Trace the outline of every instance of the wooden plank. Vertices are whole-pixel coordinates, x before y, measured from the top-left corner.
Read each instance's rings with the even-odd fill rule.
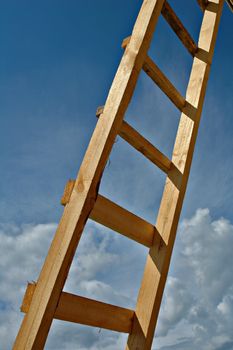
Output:
[[[168,158],[153,145],[139,133],[131,126],[127,123],[128,122],[123,121],[120,131],[119,135],[132,146],[141,153],[153,163],[166,173],[168,172],[171,167],[172,163]]]
[[[147,74],[160,88],[176,106],[180,111],[182,111],[185,105],[185,100],[169,80],[162,72],[158,67],[151,59],[149,56],[146,56],[143,66],[143,69]]]
[[[62,292],[57,306],[55,311],[54,318],[60,320],[77,323],[90,326],[126,333],[130,332],[132,325],[132,320],[135,312],[132,310],[101,302],[87,298],[64,292]],[[32,299],[37,284],[28,284],[21,308],[21,312],[28,313]]]
[[[108,199],[100,195],[98,195],[95,205],[90,215],[90,219],[91,219],[121,234],[147,247],[151,247],[153,243],[154,237],[157,233],[155,226],[149,223],[148,222],[114,203]]]
[[[192,56],[194,56],[197,51],[197,46],[191,36],[175,13],[172,8],[166,0],[165,2],[161,12],[163,16],[168,23],[171,27]]]
[[[171,161],[161,152],[153,145],[139,133],[131,126],[127,123],[128,122],[123,121],[119,133],[119,135],[133,147],[138,151],[141,153],[153,163],[166,173],[168,172],[172,165]],[[103,112],[104,106],[101,106],[97,108],[96,115],[98,118]]]
[[[162,72],[158,67],[151,59],[149,56],[146,56],[143,65],[143,69],[147,74],[160,88],[177,107],[181,112],[185,106],[186,101],[169,80]],[[131,36],[125,38],[122,43],[122,48],[126,48],[129,44],[131,40]]]
[[[98,195],[93,209],[90,214],[89,218],[119,233],[147,247],[151,247],[153,243],[154,237],[157,232],[154,226],[143,219],[114,203],[108,199],[100,195]],[[65,196],[63,196],[63,204],[64,206],[68,204],[70,199],[71,194],[76,180],[69,180],[66,186],[65,192]]]
[[[69,179],[66,184],[63,195],[60,202],[64,207],[69,202],[71,195],[72,192],[75,184],[75,180]]]
[[[178,223],[188,179],[193,154],[206,88],[210,67],[210,65],[194,57],[194,60],[186,96],[187,101],[196,109],[195,118],[191,118],[184,113],[182,113],[175,143],[172,161],[182,175],[181,177],[177,179],[177,172],[172,168],[168,174],[158,215],[156,226],[162,238],[156,239],[152,248],[150,249],[146,264],[142,282],[138,297],[132,331],[128,339],[126,350],[147,350],[151,348],[153,337],[169,266]],[[212,60],[212,58],[221,12],[223,4],[223,0],[216,0],[219,4],[217,13],[206,10],[204,15],[199,38],[198,46],[209,53]]]
[[[67,277],[69,269],[85,224],[94,205],[97,195],[102,174],[122,122],[124,115],[132,96],[140,72],[154,32],[155,27],[163,5],[164,0],[144,0],[133,30],[131,40],[124,53],[107,98],[103,115],[99,120],[93,134],[78,174],[74,188],[69,202],[66,206],[38,280],[29,311],[24,318],[13,347],[14,350],[30,349],[37,350],[43,350],[60,295]]]

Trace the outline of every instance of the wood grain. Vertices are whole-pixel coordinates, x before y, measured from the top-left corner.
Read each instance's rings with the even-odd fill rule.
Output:
[[[166,173],[168,172],[171,167],[172,164],[170,160],[161,152],[131,126],[126,122],[123,122],[120,131],[119,135],[132,146],[138,151],[141,153],[148,159]]]
[[[153,243],[154,238],[157,233],[155,226],[149,223],[143,219],[139,217],[106,198],[100,195],[98,195],[95,205],[93,209],[90,214],[90,219],[91,219],[131,239],[147,247],[151,247]]]
[[[157,233],[158,234],[154,226],[143,219],[139,217],[99,194],[95,203],[94,207],[90,213],[89,218],[133,240],[147,247],[151,247],[153,243],[154,237]],[[63,197],[62,204],[66,206],[69,202],[71,195],[75,182],[75,180],[68,180]]]
[[[185,106],[186,101],[170,81],[154,62],[148,55],[146,55],[145,60],[143,64],[143,69],[147,74],[159,87],[168,97],[175,105],[181,112]],[[131,40],[131,36],[130,36],[126,38],[125,38],[122,43],[122,48],[127,48]],[[96,112],[99,113],[99,111]]]
[[[70,200],[71,194],[73,190],[75,184],[75,180],[69,179],[66,184],[65,187],[63,195],[60,202],[63,206],[67,205]]]
[[[171,161],[160,151],[146,139],[136,130],[125,121],[123,121],[121,127],[119,131],[119,136],[121,137],[133,147],[138,151],[141,153],[148,159],[166,173],[168,172],[172,165]],[[96,115],[98,118],[103,112],[104,106],[101,106],[97,108]]]
[[[132,310],[101,302],[87,298],[64,292],[62,292],[57,306],[55,311],[54,318],[60,320],[77,323],[100,328],[107,329],[119,332],[128,333],[130,332],[132,325],[132,320],[135,312]],[[21,312],[28,313],[32,299],[37,284],[28,284],[21,308]]]
[[[167,1],[166,1],[162,9],[162,14],[165,19],[171,27],[191,55],[194,56],[197,50],[197,46],[196,44],[189,33],[184,26],[174,11]]]
[[[183,97],[173,85],[170,81],[159,68],[152,60],[149,56],[146,56],[145,60],[143,64],[143,69],[147,74],[158,86],[168,97],[175,105],[180,111],[182,111],[185,105],[185,100]]]
[[[75,185],[69,202],[66,206],[38,280],[29,311],[24,318],[13,347],[14,350],[39,350],[43,349],[65,281],[85,224],[95,203],[102,174],[123,119],[124,115],[132,96],[146,54],[149,48],[153,33],[164,2],[164,0],[144,0],[132,33],[131,40],[124,53],[111,87],[106,101],[104,113],[98,122],[91,139],[77,177]]]
[[[210,67],[210,65],[195,57],[192,68],[186,95],[186,99],[193,107],[196,111],[195,115],[190,118],[188,114],[182,113],[174,148],[172,161],[182,175],[177,182],[177,175],[172,168],[168,174],[156,223],[156,228],[161,236],[161,240],[156,238],[153,247],[150,249],[146,264],[141,286],[138,297],[132,331],[128,338],[126,350],[147,350],[151,349],[152,342],[168,271],[178,223],[187,184],[201,114]],[[216,0],[218,3],[218,9],[217,13],[205,10],[199,38],[198,46],[209,53],[210,60],[212,57],[221,13],[223,4],[223,0]]]

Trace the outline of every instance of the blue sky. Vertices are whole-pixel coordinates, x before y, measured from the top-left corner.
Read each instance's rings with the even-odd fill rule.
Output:
[[[3,350],[8,350],[19,325],[20,319],[18,310],[27,280],[36,279],[42,262],[62,211],[59,202],[67,179],[75,177],[96,122],[95,114],[96,106],[103,105],[122,54],[121,40],[130,34],[142,1],[85,0],[51,1],[2,1],[0,15],[0,75],[1,150],[0,223],[1,246],[0,337],[3,341]],[[173,349],[190,349],[190,345],[211,350],[233,350],[232,328],[228,325],[233,322],[233,294],[231,252],[227,249],[232,242],[232,224],[233,220],[232,201],[233,163],[232,78],[233,41],[231,36],[232,14],[225,4],[221,22],[187,193],[182,213],[182,218],[158,328],[157,347],[162,350]],[[66,288],[76,293],[133,307],[137,293],[146,252],[143,248],[90,222],[80,249],[81,253],[74,265]],[[102,181],[100,192],[153,223],[157,212],[165,178],[161,172],[122,141],[117,139]],[[171,155],[180,113],[149,79],[142,72],[133,98],[125,118],[139,131],[166,154]],[[185,92],[192,60],[162,17],[159,22],[150,51],[151,56],[183,95]],[[104,349],[123,348],[124,338],[113,333],[83,328],[79,326],[55,322],[47,345],[49,350],[58,349]],[[201,12],[195,0],[170,0],[171,4],[196,41],[201,22]],[[200,263],[207,265],[204,280],[200,277]],[[109,268],[103,269],[106,264],[114,264],[116,269],[114,275]],[[212,295],[204,281],[214,285]],[[202,254],[206,243],[212,248]],[[15,331],[10,335],[6,334],[9,326]],[[189,249],[197,244],[198,239],[199,245],[196,250]],[[122,275],[127,276],[122,288]],[[186,274],[186,282],[180,278]]]

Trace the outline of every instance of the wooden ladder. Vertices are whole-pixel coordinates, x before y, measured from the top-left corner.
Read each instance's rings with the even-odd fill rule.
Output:
[[[28,284],[21,310],[26,313],[14,344],[13,349],[21,350],[26,349],[40,350],[44,347],[53,318],[123,332],[129,333],[126,349],[133,350],[151,349],[152,342],[168,271],[179,219],[188,179],[211,64],[219,22],[224,0],[198,0],[204,14],[197,46],[167,1],[163,0],[144,0],[131,36],[125,39],[122,45],[125,49],[123,56],[111,87],[104,107],[98,109],[99,119],[92,136],[76,180],[67,182],[62,201],[65,206],[64,211],[38,280],[36,284]],[[63,292],[63,288],[80,238],[88,217],[108,227],[149,248],[145,269],[135,311]],[[104,169],[117,135],[119,135],[167,174],[163,195],[155,226],[98,194],[99,186]],[[162,90],[181,112],[181,116],[171,161],[123,119],[136,85],[139,74],[142,69]],[[194,59],[185,99],[177,90],[147,54],[160,13],[161,13]]]

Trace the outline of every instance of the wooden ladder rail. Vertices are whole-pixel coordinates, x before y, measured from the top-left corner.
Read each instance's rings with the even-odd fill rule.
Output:
[[[47,337],[64,284],[85,224],[95,203],[102,174],[122,122],[126,110],[130,101],[146,54],[149,48],[153,33],[164,2],[164,0],[150,0],[143,3],[133,30],[131,41],[124,53],[111,87],[106,101],[104,113],[98,121],[79,171],[71,197],[69,202],[66,206],[39,277],[31,302],[28,312],[24,318],[12,349],[17,350],[29,349],[38,350],[44,347]]]
[[[188,50],[195,57],[185,101],[154,63],[148,58],[147,53],[160,12],[170,8],[164,0],[144,1],[111,88],[104,108],[92,137],[76,180],[68,183],[68,199],[64,199],[65,209],[38,280],[37,284],[28,286],[23,303],[22,309],[26,314],[16,339],[13,349],[43,349],[52,320],[56,318],[129,333],[127,350],[150,349],[165,283],[190,167],[205,91],[223,0],[214,0],[206,5],[197,50]],[[142,284],[139,294],[136,311],[126,309],[73,295],[62,291],[79,240],[88,217],[92,218],[138,242],[150,247]],[[97,193],[102,174],[117,134],[119,134],[141,152],[141,143],[146,149],[145,155],[168,174],[157,221],[156,227],[113,203]],[[182,112],[181,118],[171,162],[131,127],[123,123],[123,118],[133,93],[139,73],[142,67]],[[145,232],[144,237],[140,237],[140,232],[132,233],[129,227],[130,221],[141,227]],[[178,23],[177,18],[172,11],[172,15],[166,17]],[[96,311],[105,312],[105,317],[94,316]],[[111,216],[110,222],[102,213],[107,210]],[[117,218],[118,214],[125,218],[123,226]],[[182,42],[187,34],[179,36]],[[186,47],[190,47],[190,38],[188,38],[189,43]],[[87,311],[87,315],[83,310],[83,306]]]
[[[126,350],[134,350],[138,349],[142,350],[151,349],[153,338],[163,293],[167,276],[177,228],[188,179],[203,104],[215,43],[219,23],[224,0],[214,0],[213,2],[209,2],[205,8],[203,19],[198,42],[198,50],[205,54],[205,60],[201,59],[198,53],[194,59],[186,94],[186,100],[193,108],[191,115],[187,113],[182,112],[173,152],[172,161],[176,168],[171,169],[168,173],[159,211],[157,217],[156,228],[161,237],[157,236],[153,246],[150,248],[139,293],[134,317],[132,330],[128,338]]]

